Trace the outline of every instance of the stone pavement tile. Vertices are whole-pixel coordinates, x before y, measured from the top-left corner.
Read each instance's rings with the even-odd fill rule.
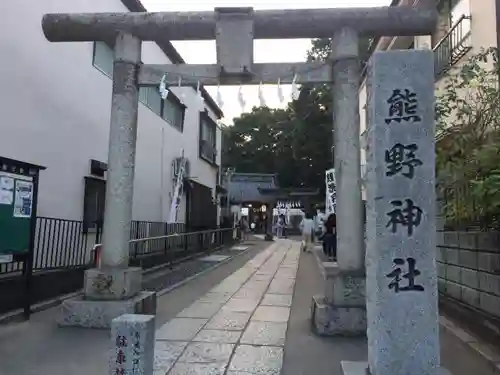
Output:
[[[227,364],[231,356],[235,344],[219,343],[214,343],[194,342],[189,344],[181,356],[178,361],[185,363],[207,363],[220,362]]]
[[[249,282],[252,282],[257,281],[270,283],[272,279],[273,276],[269,274],[270,275],[264,274],[257,274],[256,272],[256,274],[252,276],[249,280]]]
[[[228,292],[220,293],[208,292],[203,296],[199,298],[197,302],[212,302],[216,303],[217,302],[224,303],[228,301],[231,297],[233,293],[226,293]]]
[[[251,316],[251,313],[239,312],[223,311],[222,310],[214,316],[208,323],[205,328],[207,329],[224,330],[243,330]]]
[[[286,279],[286,282],[282,279],[274,279],[269,288],[269,293],[273,294],[274,292],[278,292],[274,294],[293,294],[293,292],[295,285],[295,279]]]
[[[210,318],[216,314],[220,309],[223,305],[223,302],[213,302],[197,301],[185,309],[180,312],[176,317],[197,318]]]
[[[253,312],[259,303],[259,299],[256,298],[252,299],[248,299],[232,298],[223,306],[222,311],[246,312]]]
[[[263,299],[261,303],[261,306],[271,306],[290,307],[292,303],[292,295],[290,294],[266,294]]]
[[[207,364],[197,363],[184,363],[178,362],[167,375],[223,375],[227,365],[226,363],[211,363]]]
[[[233,277],[234,275],[227,278],[224,282],[228,284],[234,284],[232,285],[237,286],[241,287],[250,277],[253,273],[253,271],[250,271],[248,275]]]
[[[245,299],[261,299],[265,292],[265,289],[255,289],[243,287],[238,292],[233,295],[234,298]]]
[[[208,322],[208,319],[188,318],[174,318],[165,324],[156,331],[156,340],[188,341],[192,340],[203,326]]]
[[[270,265],[266,263],[266,265],[265,265],[258,270],[255,274],[258,275],[265,275],[269,276],[270,275],[274,276],[279,266],[279,263],[274,265]]]
[[[251,321],[244,333],[241,339],[241,344],[276,346],[284,346],[287,327],[287,323],[259,322],[261,321]]]
[[[279,267],[282,268],[291,269],[295,271],[298,269],[298,264],[294,264],[284,263]]]
[[[199,342],[203,342],[226,343],[230,343],[232,344],[237,343],[240,338],[242,331],[234,331],[218,330],[202,329],[198,334],[192,341]]]
[[[228,374],[234,374],[243,373],[269,375],[279,375],[281,369],[283,357],[283,349],[278,347],[262,346],[258,347],[256,346],[240,345],[237,348],[229,366],[229,370]]]
[[[154,351],[154,371],[165,374],[172,366],[188,344],[188,342],[162,341],[156,341]]]
[[[296,273],[293,269],[289,268],[280,268],[277,272],[275,276],[275,279],[295,279],[296,275]]]
[[[276,280],[273,280],[269,288],[268,293],[273,294],[293,294],[294,286],[295,284],[294,279],[279,280],[275,279]]]
[[[242,290],[246,291],[247,290],[253,290],[257,292],[264,292],[268,289],[269,285],[269,282],[248,282],[240,289],[240,291]]]
[[[251,319],[253,321],[279,322],[286,323],[288,320],[290,313],[290,308],[286,307],[266,306],[259,306],[256,310]]]
[[[210,290],[210,293],[219,293],[224,294],[224,293],[232,295],[233,294],[241,288],[241,284],[219,284],[218,286]]]

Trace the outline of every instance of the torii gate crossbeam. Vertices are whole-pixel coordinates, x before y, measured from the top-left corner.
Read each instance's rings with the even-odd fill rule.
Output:
[[[393,7],[326,9],[262,10],[255,11],[251,8],[215,8],[215,12],[208,11],[200,12],[116,13],[48,14],[44,16],[42,24],[46,38],[51,42],[104,40],[118,31],[130,33],[144,41],[153,41],[164,38],[170,40],[216,40],[217,28],[217,21],[228,12],[234,19],[250,19],[254,22],[254,39],[271,39],[330,38],[338,31],[344,28],[351,28],[361,35],[378,36],[403,36],[426,35],[434,28],[436,21],[436,10],[432,8],[401,7]]]

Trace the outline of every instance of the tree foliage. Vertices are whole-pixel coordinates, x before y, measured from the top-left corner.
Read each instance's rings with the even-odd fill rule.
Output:
[[[444,209],[448,222],[456,226],[466,226],[473,223],[483,228],[490,227],[498,227],[500,223],[500,95],[498,84],[499,73],[498,52],[496,48],[491,48],[471,57],[466,63],[455,69],[449,74],[444,88],[438,94],[436,100],[437,132],[437,165],[439,194],[444,198]]]
[[[266,107],[254,107],[250,113],[245,113],[234,120],[234,125],[224,129],[223,153],[223,166],[234,168],[237,172],[260,173],[277,173],[281,187],[306,187],[319,189],[324,196],[324,171],[332,167],[333,126],[332,121],[332,94],[330,85],[302,85],[297,99],[290,102],[286,109],[270,109]],[[329,39],[315,39],[307,56],[307,61],[326,61],[331,51]],[[361,51],[365,51],[369,43],[368,39],[363,41]]]

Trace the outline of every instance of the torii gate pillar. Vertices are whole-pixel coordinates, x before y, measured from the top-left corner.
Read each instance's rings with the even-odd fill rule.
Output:
[[[360,73],[358,51],[358,36],[355,30],[348,28],[343,28],[332,37],[332,79],[334,138],[334,162],[336,177],[337,198],[336,203],[337,225],[337,263],[329,262],[322,262],[325,283],[324,296],[313,296],[312,320],[316,331],[322,335],[366,335],[367,324],[365,296],[365,266],[364,221],[361,191],[359,94]]]
[[[113,319],[124,313],[135,313],[156,314],[156,294],[152,292],[142,292],[142,269],[138,267],[129,267],[129,247],[136,148],[139,89],[138,77],[141,61],[141,40],[131,34],[119,32],[116,38],[114,49],[113,81],[108,156],[108,165],[103,233],[103,241],[98,268],[86,270],[84,280],[84,298],[77,297],[63,301],[61,308],[62,313],[59,319],[60,326],[81,326],[89,328],[109,328]]]

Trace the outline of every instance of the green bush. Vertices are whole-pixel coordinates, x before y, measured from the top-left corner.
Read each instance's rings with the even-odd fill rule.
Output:
[[[498,88],[499,69],[497,48],[491,48],[473,56],[464,64],[450,72],[443,90],[436,95],[437,161],[438,193],[445,199],[444,210],[448,223],[463,226],[478,225],[482,228],[500,227],[500,92]]]

